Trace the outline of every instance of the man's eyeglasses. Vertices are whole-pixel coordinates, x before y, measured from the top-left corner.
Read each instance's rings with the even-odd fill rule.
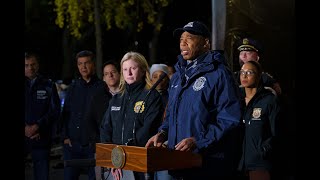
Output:
[[[242,70],[240,70],[240,75],[244,75],[251,76],[254,74],[255,74],[255,72],[250,70],[246,71]]]

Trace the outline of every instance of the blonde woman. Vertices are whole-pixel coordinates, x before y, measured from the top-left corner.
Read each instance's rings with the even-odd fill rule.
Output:
[[[150,91],[152,84],[150,78],[148,63],[143,55],[137,52],[128,52],[123,57],[120,63],[121,67],[120,88],[118,94],[114,95],[109,104],[108,109],[104,117],[101,129],[101,141],[115,144],[126,145],[132,145],[144,147],[149,138],[156,134],[157,130],[160,125],[163,112],[163,106],[161,96],[156,90]],[[111,169],[112,174],[114,179],[130,179],[126,171],[119,169]],[[134,179],[145,179],[145,173],[133,172]]]

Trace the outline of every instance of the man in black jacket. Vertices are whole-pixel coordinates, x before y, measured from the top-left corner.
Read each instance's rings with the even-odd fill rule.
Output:
[[[81,77],[75,80],[68,89],[62,114],[63,126],[63,134],[64,160],[81,159],[91,159],[95,157],[95,151],[96,133],[91,126],[91,120],[88,115],[89,106],[93,96],[98,93],[105,91],[106,86],[105,82],[98,78],[95,72],[95,67],[94,54],[90,51],[85,50],[80,52],[76,55],[77,65]],[[80,167],[65,167],[64,180],[77,180],[80,175]],[[89,167],[88,174],[90,180],[95,180],[95,174],[94,167]]]

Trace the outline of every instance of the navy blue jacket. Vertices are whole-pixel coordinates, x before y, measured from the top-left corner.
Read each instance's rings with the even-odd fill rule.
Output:
[[[235,162],[234,155],[235,145],[240,142],[235,142],[237,138],[230,138],[238,135],[234,134],[239,126],[241,117],[240,100],[238,88],[232,73],[225,64],[225,60],[222,54],[216,51],[211,51],[202,55],[191,63],[187,65],[187,61],[179,54],[178,61],[175,66],[176,72],[172,77],[170,81],[169,90],[168,106],[166,112],[165,120],[163,124],[159,129],[168,133],[168,148],[173,149],[176,144],[185,138],[194,137],[196,141],[197,148],[193,151],[202,154],[203,158],[203,168],[207,169],[207,173],[215,173],[216,176],[222,176],[227,174],[231,171],[236,169],[238,162]]]
[[[57,121],[60,116],[60,112],[61,108],[60,104],[60,100],[58,95],[56,86],[54,82],[40,75],[39,74],[31,88],[31,82],[26,76],[25,81],[25,124],[29,125],[38,124],[39,126],[40,140],[32,140],[28,139],[31,143],[33,147],[49,147],[51,142],[52,124]]]
[[[88,83],[81,78],[77,79],[69,86],[65,100],[62,114],[63,126],[62,134],[63,139],[70,138],[71,142],[74,141],[81,143],[83,145],[87,145],[90,143],[95,143],[96,141],[95,136],[96,132],[92,132],[90,127],[88,128],[92,119],[90,119],[88,114],[90,109],[89,106],[94,95],[103,91],[105,91],[105,82],[100,79],[95,75],[91,77],[91,79]]]

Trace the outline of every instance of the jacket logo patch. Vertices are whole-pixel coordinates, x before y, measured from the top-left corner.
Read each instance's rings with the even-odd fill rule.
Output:
[[[142,113],[143,112],[145,108],[144,103],[143,101],[139,101],[135,103],[134,110],[135,113]]]
[[[195,82],[193,86],[193,90],[196,91],[198,91],[202,89],[203,88],[206,81],[206,78],[204,77],[199,77]]]
[[[251,119],[256,120],[260,120],[260,119],[262,108],[254,108],[253,111],[252,116],[253,118]]]
[[[48,97],[47,92],[44,90],[37,90],[36,94],[37,92],[37,99],[47,99]]]
[[[111,106],[111,111],[120,111],[121,107],[119,106],[120,107],[115,106]]]

